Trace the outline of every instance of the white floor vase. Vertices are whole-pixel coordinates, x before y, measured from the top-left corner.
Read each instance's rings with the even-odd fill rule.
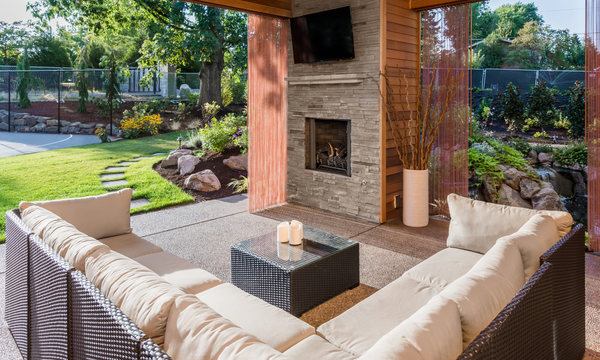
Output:
[[[403,222],[406,226],[413,227],[424,227],[428,225],[429,221],[429,184],[429,174],[428,170],[405,170],[403,172]]]

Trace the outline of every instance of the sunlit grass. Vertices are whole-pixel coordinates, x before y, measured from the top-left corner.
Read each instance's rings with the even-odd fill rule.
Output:
[[[184,134],[177,132],[158,136],[112,143],[90,145],[17,156],[6,158],[0,158],[0,209],[3,213],[0,217],[0,244],[5,240],[5,221],[4,212],[17,207],[20,201],[36,201],[78,197],[103,194],[111,190],[129,187],[137,190],[132,199],[145,198],[149,200],[150,204],[131,210],[136,213],[194,201],[193,198],[155,172],[151,167],[165,156],[157,156],[139,161],[125,170],[124,178],[128,181],[129,185],[106,188],[101,184],[100,175],[107,172],[105,169],[122,161],[131,161],[134,157],[147,156],[156,153],[167,153],[178,146],[177,137]]]

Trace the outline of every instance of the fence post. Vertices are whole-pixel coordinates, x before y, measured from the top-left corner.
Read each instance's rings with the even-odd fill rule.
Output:
[[[481,89],[484,90],[485,90],[486,78],[487,73],[487,69],[483,69],[482,80],[482,85]]]
[[[113,124],[113,101],[112,90],[114,89],[109,89],[109,100],[108,98],[109,104],[109,110],[110,130],[110,135],[114,137]],[[112,83],[114,70],[114,66],[110,68],[109,79],[109,87],[114,86],[116,85]]]
[[[10,132],[11,130],[11,72],[12,71],[8,70],[8,130],[6,131]]]
[[[536,72],[536,84],[537,84],[539,80],[539,76],[540,72],[538,69]]]
[[[58,101],[57,99],[58,107],[58,115],[57,113],[58,119],[57,118],[58,125],[57,123],[58,127],[57,134],[60,134],[61,125],[60,120],[61,97],[61,85],[62,69],[59,69],[58,72]]]
[[[153,80],[153,91],[154,95],[156,95],[157,89],[157,77],[156,73],[154,73]]]

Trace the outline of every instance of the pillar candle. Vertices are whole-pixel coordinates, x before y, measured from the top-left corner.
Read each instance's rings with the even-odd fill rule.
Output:
[[[302,244],[303,234],[303,224],[298,221],[294,220],[290,223],[289,230],[289,240],[291,245],[298,245]]]
[[[277,227],[277,238],[278,242],[283,243],[285,243],[289,242],[290,237],[289,232],[290,234],[290,226],[289,222],[281,222]]]

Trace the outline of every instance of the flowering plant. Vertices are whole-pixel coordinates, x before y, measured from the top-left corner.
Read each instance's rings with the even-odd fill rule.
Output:
[[[95,135],[100,139],[102,143],[105,143],[110,141],[109,135],[106,129],[102,127],[98,127],[95,131]]]
[[[156,135],[158,134],[161,128],[162,124],[162,120],[159,114],[154,115],[149,115],[138,117],[128,118],[121,120],[121,129],[125,138],[130,139],[138,138],[141,134]]]

